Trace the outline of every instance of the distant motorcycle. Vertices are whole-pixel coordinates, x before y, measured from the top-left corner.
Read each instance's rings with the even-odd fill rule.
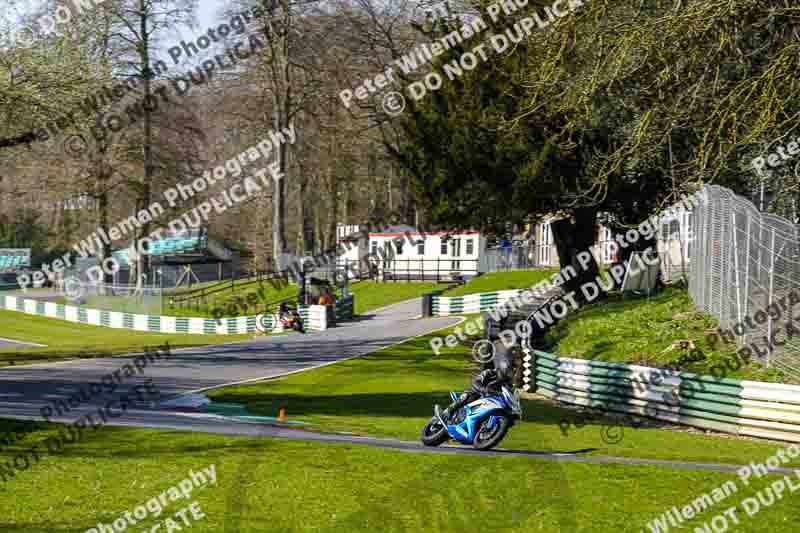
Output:
[[[464,444],[471,444],[478,450],[488,450],[499,444],[516,421],[522,418],[522,411],[518,392],[514,393],[508,388],[504,386],[500,393],[482,397],[449,415],[446,420],[441,419],[435,414],[422,430],[421,437],[423,444],[430,446],[438,446],[452,438]],[[454,402],[458,400],[458,394],[451,391],[451,397]]]
[[[283,311],[279,313],[279,319],[284,330],[294,330],[305,334],[305,330],[302,319],[297,309],[292,309],[291,311],[285,312]]]

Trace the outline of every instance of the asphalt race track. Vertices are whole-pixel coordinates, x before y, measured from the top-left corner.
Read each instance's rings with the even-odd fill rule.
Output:
[[[174,350],[169,357],[149,364],[143,373],[125,380],[113,393],[113,397],[100,395],[85,402],[64,417],[53,417],[57,421],[70,422],[120,396],[133,387],[151,379],[161,398],[167,399],[191,392],[252,380],[275,377],[320,366],[367,353],[458,323],[461,319],[457,317],[418,319],[422,303],[417,299],[380,309],[324,332],[257,337],[252,340],[198,348]],[[129,363],[133,364],[134,355],[22,366],[0,370],[0,417],[40,418],[40,409],[49,401],[64,399]],[[170,412],[165,409],[146,409],[141,412],[140,425],[158,427],[157,421]],[[183,421],[191,428],[193,420],[183,417]]]
[[[207,347],[176,350],[167,358],[150,364],[142,374],[128,379],[109,396],[101,395],[83,403],[66,415],[52,417],[53,421],[68,423],[123,395],[132,388],[150,379],[162,398],[174,398],[185,394],[247,381],[276,377],[321,366],[371,352],[461,322],[461,317],[417,319],[421,305],[419,299],[386,307],[325,332],[282,335]],[[272,424],[242,422],[221,416],[141,403],[135,405],[119,418],[110,420],[109,424],[117,426],[203,432],[269,438],[282,438],[332,443],[362,444],[381,448],[420,453],[460,453],[496,456],[527,456],[541,459],[599,464],[612,463],[638,465],[657,465],[678,468],[736,471],[739,465],[671,461],[605,456],[586,456],[587,450],[567,450],[559,452],[501,449],[480,452],[469,447],[447,445],[436,448],[425,447],[420,443],[395,439],[367,437],[341,433],[327,433]],[[135,354],[110,358],[91,359],[0,369],[0,418],[41,419],[40,409],[51,401],[66,398],[134,360]],[[778,469],[774,474],[789,473],[787,469]]]

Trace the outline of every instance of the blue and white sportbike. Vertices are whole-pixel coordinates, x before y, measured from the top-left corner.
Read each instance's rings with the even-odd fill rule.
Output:
[[[472,444],[476,449],[487,450],[497,446],[516,421],[522,418],[522,412],[518,390],[515,394],[508,388],[504,386],[500,393],[482,397],[448,415],[447,420],[442,419],[435,414],[422,430],[421,437],[423,444],[430,446],[439,446],[452,438],[464,444]],[[451,392],[451,397],[454,402],[460,397],[455,392]]]

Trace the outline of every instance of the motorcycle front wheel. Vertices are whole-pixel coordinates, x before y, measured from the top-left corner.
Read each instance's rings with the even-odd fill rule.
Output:
[[[491,416],[481,423],[475,436],[473,441],[473,445],[476,449],[483,450],[488,450],[494,447],[502,441],[512,424],[511,418],[506,415],[495,415],[496,419],[492,427],[488,427]]]
[[[433,447],[438,446],[444,443],[449,439],[449,435],[445,426],[444,427],[438,418],[434,416],[423,428],[421,434],[421,440],[424,445]]]

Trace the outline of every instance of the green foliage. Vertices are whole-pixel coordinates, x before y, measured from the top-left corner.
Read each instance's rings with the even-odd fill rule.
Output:
[[[612,213],[614,224],[634,224],[705,182],[716,182],[748,194],[756,181],[749,163],[753,157],[764,154],[764,145],[796,131],[800,98],[796,9],[780,1],[737,0],[726,4],[707,0],[685,4],[659,0],[588,3],[497,55],[487,44],[488,59],[452,82],[443,74],[443,87],[417,101],[409,100],[408,112],[399,119],[407,138],[396,157],[413,178],[419,195],[436,220],[450,225],[489,228],[554,211],[567,212],[581,205]],[[500,17],[490,28],[433,60],[434,73],[487,39],[492,32],[501,34],[536,8]],[[788,200],[776,201],[776,206],[793,206],[797,199],[797,176],[770,183]],[[427,32],[432,42],[460,26],[460,21],[448,20]],[[472,2],[484,21],[491,21],[484,2]]]
[[[16,209],[11,215],[0,213],[0,248],[32,248],[40,251],[47,246],[48,234],[48,228],[40,222],[41,214],[33,209]]]
[[[70,242],[68,233],[61,239],[52,239],[48,226],[43,223],[41,213],[33,209],[17,209],[11,214],[0,214],[0,248],[30,248],[32,265],[38,265],[44,263],[50,263],[55,259],[63,257],[69,250],[62,244],[53,245],[52,242]]]

